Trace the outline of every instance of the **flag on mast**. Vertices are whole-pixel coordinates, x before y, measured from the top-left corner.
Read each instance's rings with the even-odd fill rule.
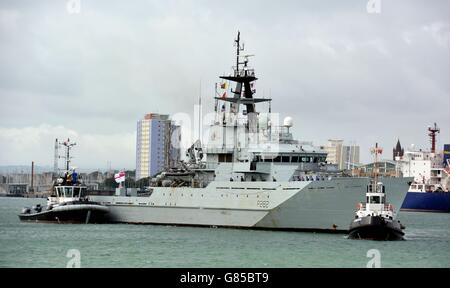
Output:
[[[120,171],[120,172],[115,174],[114,178],[115,178],[116,183],[120,183],[125,181],[125,173],[124,171]]]

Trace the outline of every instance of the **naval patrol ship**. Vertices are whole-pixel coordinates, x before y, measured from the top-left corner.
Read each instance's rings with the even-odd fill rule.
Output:
[[[148,193],[134,196],[90,196],[90,200],[101,203],[109,208],[108,221],[115,223],[131,223],[220,227],[335,232],[347,232],[349,219],[353,218],[356,203],[363,201],[365,188],[369,183],[369,178],[346,176],[332,169],[326,163],[326,152],[308,142],[296,141],[291,133],[292,119],[287,117],[281,125],[277,124],[270,107],[271,99],[254,97],[255,93],[254,84],[257,79],[255,72],[248,64],[250,55],[240,55],[244,49],[239,32],[235,41],[236,51],[236,63],[230,75],[220,77],[224,83],[235,83],[230,96],[215,94],[214,120],[209,128],[209,141],[204,145],[198,140],[187,150],[189,157],[176,169],[168,169],[153,179]],[[398,211],[407,192],[411,178],[386,178],[382,180],[393,204]],[[263,103],[268,107],[267,112],[258,111],[256,106]]]

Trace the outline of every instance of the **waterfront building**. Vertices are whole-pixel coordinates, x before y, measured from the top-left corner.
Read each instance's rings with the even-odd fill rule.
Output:
[[[327,161],[328,163],[337,165],[339,169],[343,170],[345,169],[350,170],[354,168],[359,164],[360,158],[360,147],[356,145],[347,146],[343,144],[343,140],[333,139],[329,139],[327,145],[323,146],[323,148],[327,153]]]
[[[137,122],[136,160],[136,180],[147,177],[154,176],[165,169],[173,167],[180,161],[180,153],[179,144],[181,136],[181,132],[180,127],[176,125],[169,117],[169,115],[165,115],[154,113],[150,113],[143,116],[145,117]]]
[[[379,160],[376,164],[377,174],[381,176],[388,177],[396,177],[400,176],[399,166],[398,166],[397,162],[392,160],[386,159],[381,159],[383,160]],[[358,168],[354,174],[363,177],[372,177],[374,174],[375,163],[373,162],[363,165],[362,165]]]

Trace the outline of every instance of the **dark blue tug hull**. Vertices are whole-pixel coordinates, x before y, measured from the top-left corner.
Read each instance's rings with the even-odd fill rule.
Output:
[[[401,211],[408,211],[431,212],[439,212],[450,213],[450,192],[408,192],[401,207]]]

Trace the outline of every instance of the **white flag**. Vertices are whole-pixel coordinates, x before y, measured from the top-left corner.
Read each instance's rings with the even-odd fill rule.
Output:
[[[125,181],[125,173],[126,172],[122,171],[118,173],[114,176],[116,183],[120,183]]]

